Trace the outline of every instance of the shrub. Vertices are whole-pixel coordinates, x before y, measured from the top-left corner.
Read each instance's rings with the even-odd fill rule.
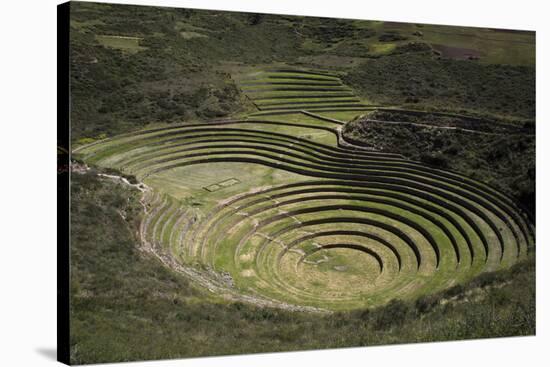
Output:
[[[379,330],[383,330],[388,329],[394,327],[398,327],[402,325],[407,318],[409,312],[409,308],[406,303],[400,300],[394,299],[387,305],[382,308],[377,310],[375,314],[374,321],[374,328]]]
[[[386,32],[379,36],[378,39],[381,42],[393,42],[398,41],[405,40],[409,39],[407,37],[399,34],[400,33],[394,32]]]
[[[443,296],[446,298],[454,298],[452,297],[463,295],[463,294],[465,290],[463,285],[459,284],[458,284],[444,291]]]
[[[420,157],[421,162],[425,163],[431,166],[433,166],[437,168],[447,168],[449,165],[447,159],[443,154],[439,153],[422,153]]]
[[[426,313],[430,311],[439,303],[440,297],[441,296],[435,295],[428,295],[420,298],[415,302],[415,307],[418,313],[422,314]]]

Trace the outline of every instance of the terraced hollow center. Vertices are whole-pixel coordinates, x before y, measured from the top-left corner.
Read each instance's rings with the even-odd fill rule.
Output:
[[[338,122],[295,114],[272,120],[258,117],[247,119],[172,126],[130,133],[83,147],[75,152],[86,162],[103,167],[115,168],[135,176],[150,188],[144,195],[147,210],[142,225],[142,239],[171,267],[181,266],[208,286],[246,300],[263,300],[274,304],[337,310],[380,305],[394,298],[414,298],[450,287],[484,272],[510,266],[526,255],[534,245],[534,231],[528,217],[509,197],[485,184],[455,173],[436,169],[405,159],[399,155],[366,150],[351,146],[341,140]],[[330,77],[319,76],[312,82],[336,84]],[[307,81],[312,74],[303,74],[301,78],[283,80]]]

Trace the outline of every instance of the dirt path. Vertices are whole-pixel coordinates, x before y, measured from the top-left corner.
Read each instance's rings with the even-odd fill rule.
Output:
[[[346,121],[342,121],[337,119],[331,118],[321,115],[310,112],[306,110],[303,110],[299,112],[307,116],[319,119],[325,121],[334,123],[340,125],[344,125]]]
[[[100,173],[96,174],[100,177],[103,177],[111,179],[122,183],[129,186],[137,189],[142,192],[144,192],[148,190],[148,186],[141,182],[139,182],[135,184],[130,183],[125,177],[114,175]]]
[[[409,122],[399,121],[390,121],[371,119],[367,119],[366,122],[372,122],[385,124],[402,125],[414,126],[428,128],[432,129],[449,130],[458,131],[477,134],[484,135],[492,136],[496,136],[509,135],[504,133],[494,133],[479,131],[478,130],[466,129],[458,127],[448,126],[438,126],[427,124]]]

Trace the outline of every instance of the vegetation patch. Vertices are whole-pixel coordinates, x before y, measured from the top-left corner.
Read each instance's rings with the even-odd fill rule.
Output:
[[[458,59],[463,60],[475,60],[479,59],[481,55],[480,51],[474,49],[462,48],[436,44],[432,44],[433,48],[443,57],[446,58]]]
[[[114,35],[97,35],[96,38],[100,44],[106,47],[110,48],[117,49],[130,53],[136,53],[140,51],[146,50],[147,48],[140,45],[141,38],[137,37],[122,36]]]
[[[187,40],[195,38],[205,38],[209,37],[207,35],[196,32],[188,31],[181,31],[180,34],[183,38]]]
[[[482,65],[472,61],[466,61],[435,59],[430,55],[414,54],[392,55],[366,61],[359,67],[343,77],[343,81],[368,99],[381,104],[407,104],[418,109],[443,109],[455,111],[475,111],[502,115],[511,115],[532,119],[535,114],[535,71],[533,67],[498,65]]]

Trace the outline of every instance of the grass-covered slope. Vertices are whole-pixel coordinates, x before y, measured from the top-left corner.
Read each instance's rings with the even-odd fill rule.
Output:
[[[278,113],[307,110],[308,111],[324,111],[329,110],[346,111],[360,110],[368,107],[354,94],[353,90],[343,84],[340,77],[336,74],[321,70],[300,69],[285,67],[274,67],[269,70],[254,70],[238,76],[237,83],[241,90],[252,102],[261,113],[255,115],[268,115],[272,113]]]
[[[353,88],[362,96],[378,104],[408,105],[417,109],[432,109],[461,111],[496,114],[502,116],[515,116],[525,118],[533,118],[535,114],[535,66],[522,66],[493,64],[487,65],[465,60],[451,60],[434,58],[432,53],[406,53],[365,60],[362,64],[350,71],[342,80]]]
[[[72,220],[71,337],[71,361],[76,364],[229,354],[328,348],[519,335],[532,335],[535,331],[535,297],[534,262],[530,260],[507,271],[487,275],[463,286],[412,302],[395,302],[377,310],[336,313],[328,315],[286,311],[270,308],[260,308],[244,303],[231,303],[216,298],[210,293],[194,288],[187,279],[170,270],[154,257],[140,252],[137,245],[141,210],[139,191],[90,173],[72,175]]]

